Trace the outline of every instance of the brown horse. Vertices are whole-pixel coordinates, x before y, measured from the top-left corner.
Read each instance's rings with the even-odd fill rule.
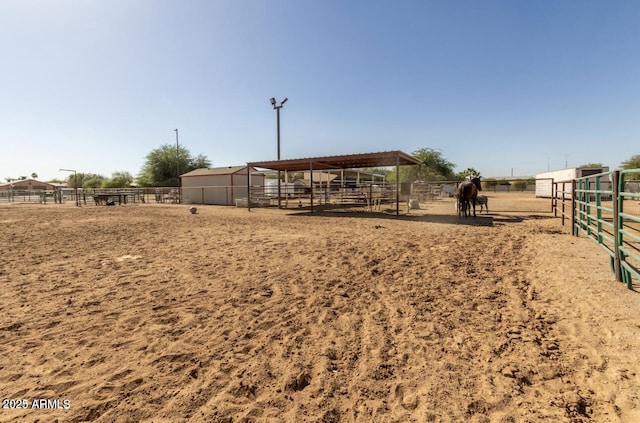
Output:
[[[473,216],[476,217],[476,207],[478,192],[482,190],[479,176],[460,184],[457,189],[458,213],[461,216],[469,217],[470,213],[471,203],[473,206]]]

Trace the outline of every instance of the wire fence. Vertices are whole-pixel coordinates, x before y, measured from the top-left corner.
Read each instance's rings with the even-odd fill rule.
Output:
[[[64,188],[53,190],[0,190],[0,203],[23,204],[60,204],[73,203],[79,206],[104,205],[159,203],[176,204],[180,203],[180,194],[179,189],[172,187],[161,187],[157,188],[100,189],[84,189]]]
[[[310,189],[307,185],[281,182],[280,197],[278,195],[277,186],[256,186],[251,188],[251,207],[277,206],[283,208],[321,207],[325,209],[338,208],[352,208],[356,207],[374,209],[380,209],[387,205],[398,203],[400,208],[418,208],[422,205],[450,200],[454,202],[459,181],[439,181],[392,183],[373,182],[342,184],[314,183],[313,198]],[[551,199],[535,199],[536,185],[517,179],[511,180],[489,181],[479,194],[484,196],[485,204],[491,204],[490,209],[495,212],[539,212],[543,203],[542,209],[551,212]],[[235,203],[239,207],[248,207],[248,198],[241,198]],[[518,201],[512,201],[516,197],[523,199]],[[513,198],[510,194],[521,194]]]
[[[323,182],[314,183],[313,191],[308,185],[296,182],[282,183],[278,194],[277,184],[267,184],[250,187],[250,195],[246,185],[224,186],[155,187],[149,188],[104,189],[60,188],[52,191],[42,190],[20,191],[16,190],[0,191],[0,203],[29,204],[75,204],[79,206],[136,204],[170,204],[221,205],[241,207],[248,207],[248,199],[251,198],[251,207],[264,207],[275,206],[283,208],[298,208],[311,206],[336,207],[358,207],[379,208],[399,201],[403,203],[410,201],[426,203],[455,197],[458,181],[419,182],[407,183],[362,183],[348,182],[336,184]],[[514,181],[503,180],[486,184],[482,195],[490,197],[494,210],[498,211],[506,207],[506,202],[499,195],[491,199],[492,194],[511,193],[534,193],[535,185],[514,185]]]

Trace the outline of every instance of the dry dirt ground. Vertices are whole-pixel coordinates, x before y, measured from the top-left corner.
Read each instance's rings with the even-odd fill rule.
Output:
[[[248,210],[209,206],[191,216],[186,205],[136,205],[76,208],[71,205],[0,205],[0,372],[1,422],[475,422],[640,422],[640,295],[614,280],[606,253],[589,239],[572,237],[549,212],[547,205],[530,198],[523,212],[510,211],[505,198],[497,199],[498,210],[474,219],[458,220],[450,199],[428,204],[408,217],[395,218],[367,213],[310,213],[272,209]]]

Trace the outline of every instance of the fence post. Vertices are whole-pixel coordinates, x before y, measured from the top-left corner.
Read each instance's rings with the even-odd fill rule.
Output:
[[[253,167],[248,164],[247,165],[247,210],[251,212],[251,179],[252,171]]]
[[[557,217],[557,191],[558,187],[556,182],[555,182],[554,178],[551,178],[551,186],[552,196],[551,207],[551,211],[554,212],[554,217]],[[564,222],[563,220],[563,224],[564,226]]]
[[[573,179],[571,184],[572,188],[572,196],[571,200],[572,206],[571,205],[572,213],[571,223],[572,227],[572,232],[574,236],[578,236],[578,229],[576,226],[576,181],[577,180]]]
[[[601,204],[602,200],[601,191],[601,184],[600,182],[601,176],[596,174],[595,178],[596,192],[595,197],[596,195],[596,212],[597,240],[598,244],[602,244],[603,240],[602,227],[603,229],[602,220],[602,213]]]
[[[567,203],[567,183],[563,181],[562,186],[562,211],[561,209],[560,213],[562,216],[562,226],[564,226],[564,220],[567,216],[566,217],[567,209],[566,207]],[[557,210],[557,203],[556,205],[556,212]]]
[[[613,224],[614,230],[613,234],[614,244],[614,270],[616,279],[618,282],[622,282],[622,276],[620,256],[620,252],[619,248],[622,241],[622,236],[619,225],[620,221],[619,217],[620,207],[619,201],[624,199],[619,195],[620,189],[619,185],[620,177],[620,170],[614,170],[612,183],[613,189],[612,197],[613,203]]]

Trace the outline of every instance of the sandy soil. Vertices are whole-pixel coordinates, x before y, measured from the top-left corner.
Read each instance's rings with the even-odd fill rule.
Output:
[[[590,239],[571,237],[543,204],[538,212],[501,213],[460,221],[450,201],[441,201],[401,219],[363,213],[326,213],[318,215],[271,209],[246,210],[218,207],[199,207],[199,214],[189,215],[187,206],[138,205],[75,208],[71,205],[0,206],[0,397],[4,398],[0,421],[51,422],[305,422],[640,422],[640,295],[613,280],[607,255]]]

